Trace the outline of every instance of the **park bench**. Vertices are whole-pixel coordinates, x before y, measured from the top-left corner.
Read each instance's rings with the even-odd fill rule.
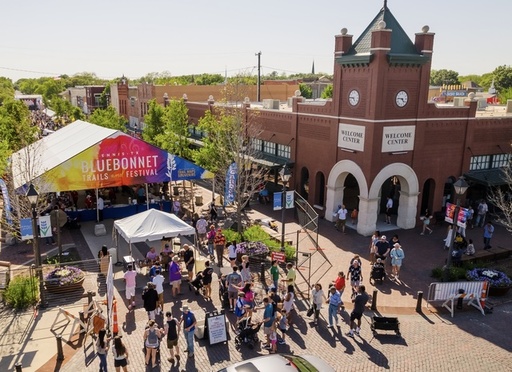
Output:
[[[467,305],[470,305],[476,308],[485,316],[484,306],[485,300],[487,298],[488,290],[487,282],[483,281],[468,281],[466,282],[439,282],[431,283],[429,286],[427,301],[427,305],[436,302],[442,302],[442,306],[450,311],[451,317],[453,317],[456,304],[459,300],[468,302]]]
[[[507,258],[512,255],[512,248],[497,247],[493,247],[486,250],[477,250],[473,256],[464,255],[461,259],[462,262],[477,262],[494,261]]]

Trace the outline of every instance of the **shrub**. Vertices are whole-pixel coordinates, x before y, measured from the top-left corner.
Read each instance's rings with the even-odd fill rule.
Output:
[[[23,310],[32,305],[36,304],[39,297],[38,281],[36,277],[31,277],[23,275],[20,275],[15,277],[10,281],[8,286],[3,295],[5,301],[7,305],[17,310]]]
[[[467,269],[464,267],[454,267],[452,266],[449,271],[448,278],[447,282],[466,280],[466,273]],[[442,267],[437,267],[432,270],[432,272],[431,276],[439,280],[444,281],[444,268]]]

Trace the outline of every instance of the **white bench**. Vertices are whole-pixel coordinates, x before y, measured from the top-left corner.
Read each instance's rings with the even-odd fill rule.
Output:
[[[487,298],[488,290],[487,282],[483,281],[469,281],[465,282],[440,282],[430,283],[427,300],[427,308],[429,303],[443,301],[442,306],[449,310],[452,318],[454,316],[455,302],[460,299],[464,301],[468,301],[468,304],[476,308],[485,316],[485,312],[481,302]]]

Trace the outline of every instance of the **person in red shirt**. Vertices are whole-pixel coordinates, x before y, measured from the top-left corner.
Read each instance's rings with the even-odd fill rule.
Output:
[[[340,271],[338,274],[337,278],[334,280],[333,279],[334,286],[336,289],[340,294],[340,299],[344,291],[346,283],[345,282],[345,275],[343,271]],[[343,301],[341,304],[340,311],[342,311],[344,310],[344,306]]]

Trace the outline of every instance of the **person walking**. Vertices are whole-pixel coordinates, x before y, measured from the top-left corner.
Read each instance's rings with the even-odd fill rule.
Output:
[[[152,279],[152,282],[155,286],[156,291],[158,295],[157,307],[156,311],[156,315],[159,315],[161,311],[163,314],[164,300],[164,293],[163,284],[165,280],[165,279],[161,273],[160,269],[155,270],[155,275]]]
[[[129,355],[126,346],[123,344],[121,336],[117,335],[114,339],[113,356],[114,354],[114,365],[116,372],[120,372],[121,367],[124,372],[127,372],[128,358]]]
[[[330,288],[330,294],[329,299],[325,302],[329,304],[328,311],[328,318],[329,324],[326,328],[332,328],[333,326],[333,320],[336,324],[337,327],[338,325],[338,310],[341,303],[341,297],[339,293],[334,286]]]
[[[391,224],[391,213],[393,206],[393,200],[391,197],[387,197],[386,208],[386,222],[387,224]]]
[[[166,314],[166,322],[164,325],[164,335],[166,335],[167,344],[167,348],[169,349],[170,356],[167,360],[173,364],[174,364],[175,357],[178,362],[180,360],[179,343],[178,344],[179,334],[179,321],[173,317],[171,312],[167,310]]]
[[[207,238],[208,254],[210,256],[210,260],[215,260],[214,249],[215,237],[216,235],[215,226],[211,224],[210,229],[207,234]]]
[[[97,355],[100,361],[99,368],[99,372],[108,372],[107,367],[107,355],[109,347],[109,343],[110,339],[106,335],[107,331],[104,328],[99,331],[97,340],[96,341],[96,349]]]
[[[270,301],[269,297],[264,297],[263,300],[264,311],[263,318],[262,322],[263,322],[264,333],[266,337],[266,343],[262,347],[266,349],[270,349],[270,336],[275,319],[275,316],[273,311],[273,307]]]
[[[174,256],[170,264],[169,269],[169,278],[170,284],[172,288],[172,294],[175,299],[178,295],[181,295],[180,289],[181,283],[181,269],[179,263],[179,256],[175,255],[177,256]]]
[[[272,279],[273,285],[277,294],[279,291],[278,285],[279,279],[279,269],[277,260],[273,260],[271,264],[270,273]]]
[[[237,266],[236,265],[236,261],[237,257],[236,250],[236,241],[233,241],[229,244],[228,249],[228,256],[230,263],[231,267]]]
[[[484,226],[486,215],[488,211],[488,207],[486,201],[482,200],[479,204],[477,208],[477,215],[476,219],[475,224],[476,227],[480,227]]]
[[[357,260],[353,260],[348,270],[347,279],[351,281],[350,282],[352,289],[352,296],[354,296],[357,291],[359,286],[360,286],[363,279],[360,261],[356,259]]]
[[[429,234],[432,234],[433,230],[429,227],[432,217],[433,218],[432,214],[431,216],[428,209],[426,209],[424,216],[421,216],[420,219],[421,220],[423,224],[422,231],[420,235],[425,235],[425,231],[429,231]]]
[[[348,212],[344,204],[343,204],[337,213],[338,213],[338,218],[336,227],[339,232],[340,230],[345,234],[346,221],[348,213]]]
[[[210,262],[206,260],[205,264],[205,268],[202,272],[202,281],[204,288],[204,292],[203,294],[206,300],[211,300],[211,285],[213,277],[213,273],[214,271],[212,267],[210,266]]]
[[[144,307],[148,315],[149,320],[153,320],[154,322],[155,316],[155,311],[157,306],[158,298],[158,294],[155,288],[155,286],[152,282],[148,282],[142,294],[143,304],[144,302]]]
[[[395,243],[390,253],[392,269],[392,275],[394,275],[395,279],[399,280],[399,273],[402,263],[402,262],[405,257],[404,251],[399,243]]]
[[[233,272],[229,274],[226,278],[226,282],[228,286],[228,296],[230,303],[230,312],[234,312],[235,301],[237,300],[239,290],[238,288],[242,282],[242,278],[240,274],[238,272],[238,268],[239,267],[235,266],[232,268]]]
[[[188,305],[184,305],[182,309],[182,315],[180,320],[180,324],[183,323],[184,335],[187,344],[187,348],[186,352],[188,353],[189,358],[194,357],[194,335],[195,327],[197,323],[195,316],[189,309]]]
[[[219,267],[223,267],[223,259],[224,251],[226,243],[226,239],[222,232],[223,231],[219,228],[216,233],[214,240],[215,249],[217,257],[217,266]]]
[[[493,235],[494,231],[494,227],[490,221],[488,221],[484,227],[483,239],[484,243],[484,250],[486,250],[492,248],[491,244],[490,246],[491,239]]]
[[[321,283],[317,283],[313,286],[312,291],[312,303],[314,318],[314,325],[317,325],[318,323],[319,316],[322,305],[326,300],[325,295],[323,291]]]
[[[339,271],[337,277],[330,286],[334,286],[339,293],[340,297],[341,299],[346,286],[346,280],[345,275],[343,271]],[[343,301],[341,301],[340,307],[341,311],[345,309]]]
[[[206,241],[206,239],[208,224],[206,220],[202,214],[198,220],[197,219],[196,225],[196,229],[198,234],[200,246],[203,247]]]
[[[128,309],[131,310],[134,306],[135,308],[135,299],[136,279],[137,273],[133,269],[133,267],[130,263],[128,266],[128,270],[124,273],[125,291],[125,296],[128,302]]]
[[[153,320],[148,321],[148,327],[144,333],[144,342],[146,349],[146,354],[145,363],[147,367],[151,359],[152,364],[152,368],[155,368],[157,363],[156,356],[160,343],[160,340],[162,336],[162,331],[158,327],[157,323]]]
[[[193,279],[193,274],[195,263],[194,252],[190,247],[188,244],[184,244],[183,249],[184,247],[184,260],[187,271],[188,280],[190,283]]]
[[[286,311],[287,316],[288,326],[291,327],[295,321],[295,319],[297,315],[295,308],[294,302],[295,298],[294,288],[293,285],[289,285],[288,290],[285,296],[284,296],[282,308]]]
[[[365,306],[369,299],[369,297],[365,290],[365,286],[361,285],[358,290],[358,292],[353,301],[354,305],[354,309],[350,315],[350,329],[347,335],[353,338],[354,334],[358,335],[360,334],[361,320],[364,312]]]
[[[377,252],[376,244],[379,240],[381,235],[380,232],[381,231],[376,230],[373,234],[370,241],[369,252],[370,250],[370,264],[374,264],[376,259],[376,250]]]
[[[377,258],[381,258],[381,259],[384,263],[386,259],[389,254],[391,248],[386,236],[382,235],[380,239],[380,240],[375,243],[376,247],[376,253],[375,257]]]

